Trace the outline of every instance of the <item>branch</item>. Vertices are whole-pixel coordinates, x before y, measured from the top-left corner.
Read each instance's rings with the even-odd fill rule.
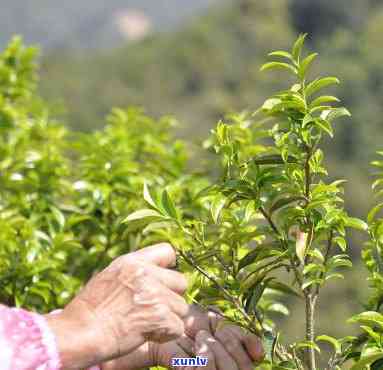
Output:
[[[310,192],[311,178],[310,166],[309,161],[311,157],[311,151],[309,148],[307,151],[307,156],[304,167],[305,173],[305,197],[309,199]]]
[[[242,307],[239,301],[230,294],[223,286],[219,284],[217,280],[207,272],[201,268],[201,267],[194,263],[194,261],[190,258],[183,252],[179,251],[180,254],[188,264],[192,266],[210,281],[220,290],[223,294],[236,308],[242,315],[247,322],[249,326],[249,330],[258,335],[260,334],[257,328],[255,327],[251,318]],[[261,322],[258,323],[262,326]]]
[[[333,240],[333,235],[334,237],[333,230],[331,230],[328,238],[326,250],[325,254],[324,259],[323,265],[325,266],[329,257]],[[318,283],[317,285],[315,295],[318,295],[319,293],[320,287]],[[325,273],[323,270],[322,273],[320,275],[320,279],[323,279],[325,274]]]
[[[288,249],[287,241],[285,240],[270,216],[263,207],[259,207],[260,211],[264,217],[268,222],[270,226],[277,235],[285,245],[287,251]],[[299,284],[301,286],[303,282],[299,272],[293,260],[293,256],[290,256],[290,263],[292,268],[294,272],[295,277]]]
[[[315,307],[317,299],[316,295],[307,294],[306,297],[306,340],[314,344],[315,336]],[[308,364],[310,370],[316,370],[316,365],[315,350],[314,348],[310,348],[307,350]]]
[[[262,206],[259,209],[262,214],[264,217],[268,222],[270,226],[273,230],[278,236],[280,238],[282,238],[282,236],[280,232],[277,227],[273,221],[270,216]]]

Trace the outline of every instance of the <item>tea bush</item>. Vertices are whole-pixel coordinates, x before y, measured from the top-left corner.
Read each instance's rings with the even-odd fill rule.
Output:
[[[1,279],[0,296],[3,303],[37,309],[44,312],[65,304],[86,279],[116,256],[136,249],[140,243],[140,234],[125,233],[120,220],[143,204],[139,197],[144,179],[159,185],[176,182],[188,189],[199,187],[187,185],[194,177],[185,175],[186,157],[184,145],[171,136],[170,129],[175,123],[174,119],[165,117],[155,122],[137,109],[114,109],[108,118],[108,123],[104,130],[85,135],[68,132],[63,125],[50,116],[48,109],[36,95],[37,80],[35,59],[36,49],[24,47],[19,39],[14,39],[2,55],[0,61],[0,131],[1,151],[0,220],[2,231],[0,238],[0,273]],[[182,195],[188,197],[189,190]]]
[[[278,51],[268,54],[276,60],[263,65],[262,70],[283,69],[296,79],[291,87],[272,96],[256,112],[232,115],[227,122],[219,122],[211,138],[205,144],[219,155],[222,166],[221,178],[200,192],[194,200],[199,207],[194,213],[173,202],[166,189],[150,192],[147,186],[143,189],[148,208],[133,212],[126,220],[130,225],[146,220],[151,232],[159,227],[161,236],[170,240],[176,246],[183,261],[194,269],[194,288],[190,291],[191,297],[201,304],[218,306],[226,319],[262,336],[267,350],[265,361],[275,369],[317,369],[317,354],[321,342],[329,342],[335,350],[328,360],[328,369],[338,369],[351,357],[358,360],[355,369],[374,363],[371,368],[378,368],[383,354],[380,347],[381,316],[376,305],[373,312],[365,312],[352,318],[351,322],[360,322],[369,336],[337,338],[315,332],[316,305],[321,290],[328,280],[342,277],[342,268],[352,266],[347,250],[346,229],[351,228],[370,232],[371,241],[362,255],[370,267],[374,289],[381,285],[380,274],[376,270],[380,253],[377,221],[373,222],[373,218],[383,205],[378,206],[369,214],[370,227],[362,220],[349,216],[344,209],[342,195],[342,180],[327,182],[328,174],[323,164],[324,154],[319,145],[324,135],[333,136],[333,122],[341,117],[351,115],[346,108],[333,106],[340,100],[333,96],[318,94],[327,86],[340,83],[336,77],[325,77],[308,80],[307,73],[317,54],[301,55],[305,34],[298,38],[290,52]],[[288,310],[280,301],[281,292],[301,298],[306,310],[306,330],[303,340],[286,346],[282,343],[277,329],[270,316],[272,312],[287,314]],[[282,280],[274,273],[282,269],[286,274]],[[372,299],[376,301],[379,294],[375,292]]]
[[[204,306],[216,305],[225,319],[261,336],[264,342],[266,357],[259,369],[317,369],[322,343],[327,342],[334,348],[331,357],[325,359],[328,369],[340,369],[347,362],[353,364],[351,369],[381,369],[383,359],[382,343],[383,317],[380,311],[383,300],[382,267],[383,219],[379,217],[382,203],[372,209],[365,222],[347,214],[343,207],[342,180],[329,182],[320,143],[324,135],[333,136],[333,121],[350,114],[345,108],[334,106],[338,101],[337,97],[317,94],[324,88],[340,82],[333,76],[310,80],[307,73],[317,54],[303,55],[304,34],[298,38],[290,52],[279,51],[269,54],[276,60],[264,65],[263,70],[279,69],[288,72],[294,80],[292,87],[268,98],[258,111],[230,115],[225,121],[219,122],[211,137],[204,144],[205,149],[216,152],[222,173],[214,180],[206,167],[205,173],[189,171],[186,145],[172,136],[172,127],[177,123],[169,116],[154,121],[137,108],[113,109],[103,130],[85,134],[71,132],[51,114],[48,107],[37,95],[36,50],[23,45],[16,37],[0,57],[0,256],[0,302],[46,312],[66,304],[86,280],[117,256],[154,242],[168,240],[177,248],[180,269],[189,275],[191,283],[187,296],[188,300]],[[349,227],[365,232],[369,239],[361,254],[370,274],[371,296],[365,310],[349,320],[360,324],[362,334],[337,339],[316,331],[316,305],[323,287],[328,280],[342,277],[342,268],[352,266],[347,250],[346,231]],[[281,296],[286,294],[300,299],[306,310],[306,331],[298,343],[285,344],[271,313],[289,314]],[[378,197],[382,195],[383,162],[377,161],[373,163],[380,171],[374,185]]]

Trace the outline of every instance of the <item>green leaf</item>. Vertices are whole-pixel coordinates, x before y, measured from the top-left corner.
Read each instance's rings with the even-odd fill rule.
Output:
[[[302,122],[302,128],[306,127],[309,123],[314,121],[314,117],[309,114],[306,114],[303,119]]]
[[[150,209],[143,209],[135,212],[134,212],[125,218],[122,222],[123,223],[131,222],[145,218],[152,217],[163,218],[163,216],[161,214],[154,210]]]
[[[315,124],[328,134],[331,138],[334,136],[333,129],[329,121],[319,118],[318,118],[314,120]]]
[[[318,284],[320,287],[323,283],[323,280],[318,278],[314,278],[316,279],[310,279],[306,281],[302,284],[301,289],[304,290],[310,286],[314,284]]]
[[[320,349],[316,343],[309,341],[306,340],[306,341],[299,342],[296,346],[297,349],[304,348],[308,348],[316,350],[319,354],[320,353]]]
[[[264,110],[271,110],[277,105],[281,103],[281,99],[277,98],[272,98],[268,99],[263,103],[262,108]]]
[[[370,369],[371,370],[379,370],[383,369],[383,358],[381,359],[380,359],[371,364]]]
[[[268,249],[275,247],[275,243],[265,243],[256,246],[255,249],[246,254],[239,262],[238,266],[238,270],[240,270],[256,261],[258,256],[263,250]]]
[[[369,365],[382,358],[383,358],[383,352],[377,352],[375,353],[371,353],[367,355],[362,357],[356,364],[352,366],[350,370],[366,370],[368,365]]]
[[[213,201],[211,205],[211,212],[212,218],[215,224],[217,224],[221,212],[225,205],[226,201],[226,199],[221,196],[217,196]]]
[[[248,300],[245,307],[247,312],[254,312],[256,309],[258,303],[267,287],[267,281],[273,279],[274,278],[269,278],[265,280],[263,280],[254,287],[249,299]]]
[[[377,312],[373,311],[366,311],[354,316],[348,320],[348,322],[353,323],[358,323],[367,325],[372,326],[377,325],[381,328],[383,329],[383,315]]]
[[[284,51],[274,51],[270,53],[267,55],[272,56],[282,57],[290,60],[294,60],[293,59],[292,55],[288,52]]]
[[[304,78],[306,74],[308,69],[316,57],[317,57],[318,53],[312,53],[303,60],[302,61],[300,64],[299,71],[299,76],[300,78]]]
[[[316,338],[316,341],[322,341],[330,343],[333,346],[336,353],[341,353],[341,344],[336,338],[326,335],[321,335]]]
[[[284,164],[285,162],[282,157],[281,155],[265,155],[252,159],[252,162],[258,165],[271,165]],[[292,157],[293,156],[288,156],[286,162],[289,163],[295,163],[297,162],[296,158]]]
[[[310,263],[304,267],[303,272],[302,270],[303,275],[306,275],[312,272],[322,272],[324,271],[324,267],[322,264]]]
[[[315,93],[319,90],[330,85],[334,84],[338,84],[341,82],[335,77],[327,77],[323,78],[320,78],[315,80],[308,84],[306,88],[305,89],[306,97],[310,97],[311,95]]]
[[[167,215],[171,217],[171,218],[178,219],[179,217],[176,209],[174,204],[167,191],[168,190],[164,190],[162,193],[161,202],[162,202],[162,206]]]
[[[261,68],[260,70],[263,71],[277,69],[284,69],[294,73],[295,74],[297,74],[297,69],[291,65],[287,63],[279,62],[268,62],[270,63],[265,63]]]
[[[291,54],[292,54],[293,58],[296,62],[298,62],[300,58],[304,42],[307,35],[308,34],[301,34],[296,41],[293,46]]]
[[[158,209],[157,205],[156,204],[152,198],[147,184],[148,183],[144,182],[143,193],[144,200],[151,206],[156,209]]]
[[[272,370],[296,370],[296,364],[292,361],[282,361],[277,365],[273,365]]]
[[[302,86],[301,85],[300,83],[297,83],[293,85],[290,89],[290,91],[294,92],[298,92],[300,91]]]
[[[350,227],[358,230],[365,231],[368,229],[368,225],[363,221],[357,218],[351,217],[347,217],[343,220],[345,220],[345,225],[346,227]]]
[[[378,343],[381,341],[381,333],[379,333],[375,332],[372,328],[367,326],[361,325],[360,328],[366,332],[370,337],[370,338],[374,340]]]
[[[268,283],[268,287],[272,289],[277,290],[286,294],[295,296],[301,298],[302,298],[301,294],[288,285],[279,281],[277,281],[273,280]]]
[[[326,275],[325,278],[326,282],[328,280],[337,278],[338,279],[344,279],[344,276],[342,274],[338,273],[334,273],[332,274]]]
[[[38,286],[33,286],[29,288],[28,293],[36,295],[43,299],[43,301],[47,304],[49,303],[51,295],[50,291],[48,288],[39,286],[37,285]]]
[[[320,106],[324,103],[339,102],[339,99],[333,96],[320,96],[312,101],[309,106],[310,109]]]
[[[290,197],[282,198],[275,201],[271,206],[269,212],[271,216],[275,211],[276,211],[292,203],[294,203],[298,201],[306,201],[306,198],[302,196],[292,196]]]
[[[347,246],[346,240],[342,237],[338,236],[333,239],[334,243],[336,243],[344,253],[345,250],[346,252]]]
[[[379,203],[379,204],[372,208],[368,214],[367,219],[367,221],[369,224],[373,222],[375,218],[376,215],[381,211],[383,207],[383,203]]]
[[[273,312],[281,314],[285,316],[287,316],[289,315],[289,311],[287,307],[284,305],[278,302],[275,302],[266,307],[268,312]]]
[[[172,221],[164,221],[160,222],[153,222],[146,226],[142,231],[143,236],[144,235],[147,234],[156,230],[165,229],[174,225],[174,222]]]
[[[345,116],[351,116],[351,114],[347,109],[343,107],[338,107],[340,108],[333,108],[326,110],[324,110],[321,114],[321,118],[330,122],[338,118]]]
[[[332,268],[345,267],[352,267],[352,263],[348,256],[344,256],[340,255],[341,256],[334,256],[329,259],[328,264],[329,268],[334,269]]]
[[[57,208],[52,206],[50,208],[53,214],[55,219],[60,227],[60,229],[63,229],[65,224],[65,217],[63,213]]]
[[[314,248],[316,249],[313,249],[309,251],[308,250],[308,255],[310,255],[312,257],[316,258],[321,262],[323,263],[324,261],[324,257],[320,251],[321,250]]]
[[[245,267],[249,265],[255,261],[259,253],[259,250],[257,246],[256,248],[247,254],[239,261],[238,270],[240,270]]]

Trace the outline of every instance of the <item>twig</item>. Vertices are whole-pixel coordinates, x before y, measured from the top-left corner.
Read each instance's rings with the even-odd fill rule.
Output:
[[[181,251],[179,251],[180,254],[185,260],[188,263],[192,266],[215,285],[224,295],[236,308],[242,315],[249,325],[248,329],[256,334],[260,334],[257,328],[255,327],[251,318],[242,307],[240,303],[221,285],[220,285],[216,279],[207,272],[194,263],[194,261]],[[259,325],[262,325],[261,321]]]
[[[282,236],[280,232],[277,227],[273,221],[270,216],[262,206],[259,209],[262,214],[264,217],[266,219],[273,230],[278,236],[279,237],[281,238]]]
[[[325,266],[329,257],[332,245],[333,237],[333,230],[331,230],[328,238],[326,250],[324,258],[324,261],[323,265]],[[321,285],[317,284],[315,295],[317,295],[319,294],[320,286]],[[323,279],[325,274],[325,273],[323,270],[320,275],[320,279]]]
[[[317,295],[307,294],[306,297],[306,340],[314,344],[315,334],[315,307],[317,299]],[[316,370],[316,363],[315,352],[314,348],[309,348],[307,352],[308,361],[308,365],[310,370]]]

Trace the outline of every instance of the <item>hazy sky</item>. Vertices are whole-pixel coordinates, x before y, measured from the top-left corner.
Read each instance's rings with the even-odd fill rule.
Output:
[[[14,33],[22,34],[27,43],[37,43],[45,47],[101,47],[112,46],[119,42],[118,22],[115,18],[116,14],[138,10],[146,16],[154,30],[166,30],[180,23],[184,22],[187,17],[203,12],[208,6],[214,3],[223,3],[228,0],[101,0],[65,0],[64,2],[57,0],[0,0],[0,47],[4,45]]]

